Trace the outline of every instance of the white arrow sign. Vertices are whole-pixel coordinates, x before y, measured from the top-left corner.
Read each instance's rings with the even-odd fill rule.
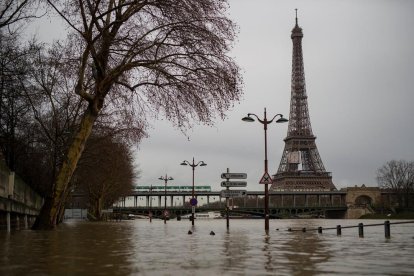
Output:
[[[245,187],[247,186],[247,182],[245,181],[222,181],[221,183],[221,187]]]
[[[221,197],[241,197],[246,195],[247,193],[247,191],[245,190],[222,190],[220,194]]]
[[[222,173],[221,176],[222,179],[245,179],[247,178],[247,174],[245,173]]]

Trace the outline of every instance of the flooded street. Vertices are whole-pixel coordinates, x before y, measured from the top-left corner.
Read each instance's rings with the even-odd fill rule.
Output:
[[[362,220],[271,220],[269,236],[264,235],[264,220],[230,220],[230,232],[226,231],[225,220],[197,220],[193,230],[189,221],[168,221],[166,225],[160,220],[141,220],[95,223],[79,221],[67,221],[55,231],[45,231],[37,232],[28,230],[16,231],[11,233],[1,232],[0,267],[0,275],[169,275],[355,275],[414,275],[414,224],[391,225],[391,239],[384,238],[384,226],[364,227],[365,238],[358,238],[358,228],[342,229],[342,236],[336,236],[336,230],[325,230],[321,235],[314,231],[300,231],[288,232],[287,228],[300,229],[304,227],[310,228],[355,225],[361,222],[365,224],[382,223],[384,221]],[[192,235],[187,234],[189,230],[193,231]],[[212,230],[216,235],[209,235]]]

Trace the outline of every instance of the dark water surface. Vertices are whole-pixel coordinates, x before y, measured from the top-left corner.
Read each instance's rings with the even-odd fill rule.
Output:
[[[336,236],[336,230],[327,230],[320,234],[316,231],[300,232],[287,232],[288,227],[299,229],[303,227],[334,227],[339,224],[343,226],[350,225],[380,223],[384,221],[365,220],[271,220],[269,236],[264,235],[264,220],[230,220],[230,232],[226,231],[225,220],[196,220],[194,230],[189,221],[168,221],[166,225],[160,220],[153,220],[152,224],[148,220],[96,223],[77,221],[67,221],[55,231],[34,231],[26,230],[9,233],[0,232],[0,275],[351,275],[414,275],[414,224],[391,225],[391,239],[384,238],[384,226],[364,228],[365,238],[358,238],[358,228],[342,229],[342,236]],[[187,235],[188,230],[193,230],[193,235]],[[210,231],[215,231],[215,236],[210,235]]]

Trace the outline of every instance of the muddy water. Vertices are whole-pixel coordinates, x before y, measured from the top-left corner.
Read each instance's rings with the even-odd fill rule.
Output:
[[[270,235],[264,235],[264,220],[230,220],[230,231],[227,231],[225,220],[197,220],[193,229],[189,221],[168,221],[166,225],[160,220],[134,220],[132,221],[94,223],[79,221],[67,221],[55,231],[44,231],[38,232],[26,230],[9,233],[0,232],[0,275],[351,275],[414,275],[414,224],[391,225],[391,239],[385,239],[383,227],[365,227],[364,238],[358,237],[358,228],[342,229],[342,235],[338,237],[335,230],[327,230],[320,234],[315,231],[303,231],[287,232],[288,228],[334,227],[339,224],[343,226],[350,225],[377,223],[384,221],[336,220],[270,220]],[[209,235],[212,230],[216,235]],[[188,235],[190,229],[194,234]]]

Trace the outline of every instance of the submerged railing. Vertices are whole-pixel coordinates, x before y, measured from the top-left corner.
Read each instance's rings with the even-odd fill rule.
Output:
[[[344,226],[338,225],[335,227],[326,227],[308,228],[304,227],[300,229],[296,229],[288,228],[288,231],[291,232],[299,231],[303,232],[312,231],[318,231],[318,233],[322,234],[324,229],[325,230],[334,230],[336,229],[337,236],[343,235],[342,234],[342,229],[353,228],[358,228],[358,233],[359,237],[363,238],[364,236],[364,227],[380,226],[384,226],[384,230],[385,238],[391,238],[391,225],[396,224],[407,224],[414,223],[414,221],[391,222],[388,220],[383,223],[368,224],[364,225],[363,223],[359,223],[358,225],[354,226]]]

